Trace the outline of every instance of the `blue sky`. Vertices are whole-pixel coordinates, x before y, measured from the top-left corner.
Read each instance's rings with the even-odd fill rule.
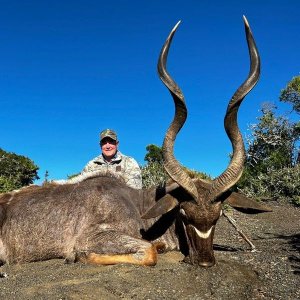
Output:
[[[278,103],[279,92],[293,76],[299,75],[300,27],[300,0],[257,1],[201,1],[197,0],[107,1],[96,0],[32,1],[1,0],[0,21],[0,148],[30,157],[40,168],[39,174],[42,180],[47,169],[51,179],[61,179],[70,174],[80,172],[87,162],[100,153],[98,142],[99,132],[105,128],[113,128],[119,133],[120,149],[123,153],[134,157],[140,164],[144,164],[145,148],[148,144],[161,145],[166,130],[173,116],[173,104],[171,96],[157,76],[156,65],[159,52],[169,32],[178,20],[183,20],[174,38],[168,60],[168,69],[183,91],[189,111],[187,122],[176,140],[175,154],[180,162],[190,168],[216,176],[226,168],[231,147],[223,128],[223,118],[227,103],[236,89],[245,79],[249,70],[249,58],[245,39],[242,15],[246,15],[255,37],[262,61],[261,77],[259,83],[244,101],[239,114],[239,123],[243,134],[247,134],[249,124],[255,123],[262,103],[268,101],[275,102],[284,113],[290,110],[290,106]]]

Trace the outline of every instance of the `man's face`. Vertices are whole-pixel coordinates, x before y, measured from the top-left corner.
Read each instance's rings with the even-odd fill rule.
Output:
[[[105,159],[109,161],[110,160],[114,157],[117,151],[119,142],[112,139],[108,137],[101,139],[100,145],[102,150],[102,154],[104,155]]]

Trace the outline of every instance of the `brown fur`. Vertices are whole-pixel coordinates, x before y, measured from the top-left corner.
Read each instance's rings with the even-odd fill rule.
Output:
[[[76,257],[84,256],[90,253],[123,255],[132,254],[136,256],[135,262],[150,264],[146,258],[147,254],[145,249],[151,248],[151,243],[143,240],[140,231],[145,230],[144,223],[153,224],[147,221],[143,222],[140,216],[145,210],[155,203],[156,189],[142,191],[133,189],[125,185],[116,178],[99,176],[87,178],[75,184],[62,184],[50,183],[42,187],[34,186],[1,195],[0,216],[1,225],[0,246],[0,258],[2,262],[17,263],[64,257],[68,261],[74,261]],[[170,238],[173,249],[176,243]]]

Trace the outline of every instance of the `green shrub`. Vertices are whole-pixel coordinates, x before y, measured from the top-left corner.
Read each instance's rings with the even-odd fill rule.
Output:
[[[240,189],[243,193],[250,197],[257,198],[264,198],[276,200],[285,199],[296,205],[300,205],[300,165],[296,165],[296,166],[292,168],[286,167],[282,169],[271,169],[271,167],[267,173],[261,173],[256,176],[251,177],[247,175],[247,185]]]
[[[149,188],[153,186],[163,186],[167,180],[168,176],[165,171],[162,164],[157,162],[149,162],[149,163],[142,167],[141,168],[142,174],[143,188]]]
[[[35,165],[33,161],[26,157],[11,152],[7,152],[1,149],[0,150],[0,192],[6,192],[11,190],[20,188],[33,183],[35,179],[39,179],[37,172],[39,168]]]
[[[3,176],[0,176],[0,193],[2,192],[4,192],[2,193],[11,191],[15,189],[22,188],[16,179]]]
[[[164,186],[167,181],[171,179],[170,178],[163,168],[163,164],[162,163],[154,162],[149,162],[148,164],[142,167],[141,166],[143,183],[143,188],[148,188],[154,186]],[[208,175],[204,173],[193,170],[191,170],[185,167],[183,167],[184,171],[192,178],[193,178],[211,179],[212,178]]]

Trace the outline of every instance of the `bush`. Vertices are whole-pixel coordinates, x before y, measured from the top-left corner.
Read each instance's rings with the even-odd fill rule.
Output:
[[[292,104],[294,110],[298,113],[300,113],[300,76],[295,76],[289,81],[286,87],[282,90],[281,91],[280,97],[280,101],[285,102]]]
[[[16,179],[3,176],[0,176],[0,192],[8,192],[21,187],[18,183]]]
[[[269,169],[269,172],[265,173],[261,173],[256,176],[252,177],[247,177],[247,183],[244,187],[239,189],[242,192],[248,196],[254,198],[271,198],[275,200],[286,199],[295,205],[300,206],[300,165],[296,165],[296,166],[292,168],[286,167],[282,169]]]
[[[258,123],[250,125],[251,134],[248,138],[247,158],[246,160],[245,169],[241,178],[237,184],[237,188],[250,197],[261,198],[286,199],[296,204],[299,203],[300,177],[299,164],[297,163],[299,159],[299,150],[298,146],[300,133],[297,123],[294,123],[285,117],[275,115],[275,107],[269,104],[264,104],[262,111],[262,116],[258,117]]]
[[[157,162],[149,162],[149,163],[142,167],[141,166],[142,176],[143,188],[149,188],[155,186],[164,186],[164,185],[168,178],[169,178],[164,169],[162,164]]]
[[[6,192],[23,187],[24,186],[31,184],[37,179],[39,179],[37,172],[39,168],[35,165],[33,161],[28,158],[24,156],[18,155],[14,153],[4,151],[4,150],[0,149],[0,192]]]
[[[160,187],[164,186],[167,181],[171,180],[167,173],[165,171],[162,163],[155,162],[151,162],[149,163],[143,167],[141,167],[142,173],[143,184],[143,188],[147,188],[155,186],[160,186]],[[183,167],[184,171],[192,178],[210,179],[212,178],[208,175],[204,173],[193,170],[191,170],[185,167]]]

